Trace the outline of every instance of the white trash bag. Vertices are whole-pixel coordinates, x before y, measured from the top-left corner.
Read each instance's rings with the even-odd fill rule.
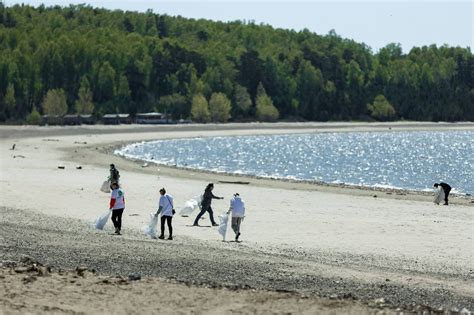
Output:
[[[160,216],[155,216],[155,214],[154,213],[150,213],[150,221],[148,225],[144,228],[144,234],[149,236],[152,238],[156,238],[157,229],[158,217]]]
[[[203,195],[201,194],[197,199],[196,197],[197,203],[197,205],[199,209],[203,209],[202,208]]]
[[[197,209],[201,207],[199,207],[199,202],[197,197],[195,197],[185,202],[184,206],[180,209],[179,214],[181,216],[186,217],[188,216]]]
[[[108,209],[107,211],[103,213],[95,220],[93,224],[96,229],[103,230],[109,218],[112,211],[113,210]]]
[[[218,229],[219,234],[223,237],[223,241],[225,241],[225,240],[227,229],[228,222],[229,218],[229,214],[226,212],[225,212],[218,216],[220,223]]]
[[[445,193],[443,188],[440,186],[437,187],[439,188],[435,188],[435,194],[434,203],[437,204],[438,204],[443,201],[445,197]]]
[[[108,181],[104,181],[100,189],[101,191],[105,193],[109,193],[111,192],[110,189],[110,182]]]

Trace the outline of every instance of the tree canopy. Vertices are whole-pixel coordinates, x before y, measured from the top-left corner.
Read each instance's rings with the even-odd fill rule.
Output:
[[[367,107],[372,117],[379,120],[391,120],[395,117],[396,113],[394,108],[393,107],[387,100],[383,95],[377,95],[374,100],[373,104],[368,104]]]
[[[342,38],[333,31],[326,35],[316,34],[307,30],[299,31],[279,29],[267,25],[241,21],[219,22],[174,17],[149,11],[143,13],[95,8],[85,5],[38,7],[23,5],[6,6],[0,1],[0,121],[23,120],[34,110],[44,115],[48,110],[43,101],[50,91],[63,91],[67,113],[90,112],[97,114],[124,112],[133,115],[140,112],[163,110],[176,119],[198,117],[203,121],[226,121],[230,116],[230,120],[246,120],[271,119],[257,107],[259,99],[264,109],[271,112],[270,117],[315,121],[368,119],[373,112],[367,106],[381,94],[394,110],[393,119],[445,121],[474,120],[473,55],[469,47],[430,46],[416,47],[404,54],[399,44],[391,43],[375,53],[365,44]],[[265,91],[265,96],[257,95],[260,84]]]
[[[67,113],[67,106],[65,92],[61,89],[55,89],[49,90],[44,99],[42,105],[44,113],[53,116],[61,116]]]

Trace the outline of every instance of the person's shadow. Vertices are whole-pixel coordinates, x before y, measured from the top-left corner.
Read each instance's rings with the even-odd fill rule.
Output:
[[[184,226],[188,227],[192,227],[203,228],[210,228],[213,226],[209,225],[199,225],[197,226],[189,224]]]

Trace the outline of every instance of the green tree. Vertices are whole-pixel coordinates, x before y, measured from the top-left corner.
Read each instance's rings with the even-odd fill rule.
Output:
[[[114,69],[109,62],[104,62],[100,68],[98,75],[97,88],[97,92],[93,93],[98,96],[97,97],[99,101],[103,102],[107,101],[112,100],[115,94],[115,77],[116,73]]]
[[[14,89],[13,84],[9,84],[4,98],[5,107],[7,115],[7,117],[13,117],[15,112],[16,106],[15,90]]]
[[[132,103],[131,96],[131,92],[129,86],[127,77],[125,75],[121,75],[119,79],[119,81],[117,91],[115,97],[115,103],[117,106],[119,111],[122,112],[131,112]]]
[[[203,81],[198,78],[197,72],[194,66],[192,65],[188,67],[183,67],[185,68],[183,72],[187,72],[185,75],[187,78],[183,80],[189,80],[189,83],[186,84],[186,94],[189,95],[203,94],[204,93],[205,85]]]
[[[384,95],[377,95],[375,98],[373,103],[367,105],[367,109],[368,109],[372,117],[378,120],[392,120],[396,117],[396,112],[392,105],[389,102],[385,97]]]
[[[300,114],[305,118],[309,120],[313,120],[317,119],[318,113],[320,110],[320,95],[323,89],[324,83],[322,72],[314,67],[309,61],[303,61],[299,66],[297,73],[297,82],[298,86],[297,93],[298,97]]]
[[[41,123],[42,118],[40,114],[36,109],[34,106],[32,110],[27,116],[26,119],[27,124],[32,125],[40,125]]]
[[[259,121],[275,121],[279,118],[279,114],[278,109],[274,106],[272,101],[270,97],[266,93],[262,85],[260,83],[259,88],[259,92],[257,96],[256,103],[256,116]]]
[[[190,113],[190,109],[186,97],[183,96],[175,92],[174,94],[162,96],[159,100],[159,110],[173,117],[173,119],[188,118]]]
[[[357,117],[365,112],[365,108],[363,108],[365,103],[365,98],[363,93],[364,79],[364,74],[359,65],[355,60],[351,60],[349,64],[346,68],[346,78],[347,86],[349,87],[347,95],[349,96],[349,101],[347,107],[349,110],[349,115],[353,117]]]
[[[213,93],[209,101],[209,108],[211,120],[214,122],[227,122],[230,117],[231,105],[230,101],[224,93]]]
[[[197,122],[205,123],[210,121],[210,115],[208,103],[206,99],[202,94],[199,94],[194,96],[192,100],[191,115],[192,119],[196,121]]]
[[[235,106],[234,107],[234,116],[246,117],[249,113],[250,109],[252,105],[252,101],[249,93],[248,93],[246,88],[238,84],[236,84],[234,90],[234,102]]]
[[[205,84],[209,95],[211,91],[224,93],[231,96],[233,88],[233,83],[235,80],[235,72],[234,65],[229,63],[228,61],[220,61],[218,66],[211,66],[207,68],[201,79]]]
[[[93,95],[89,88],[89,84],[87,79],[83,78],[78,94],[78,98],[75,103],[75,112],[78,114],[90,114],[94,111],[93,96]]]
[[[152,12],[153,11],[148,10],[147,12],[146,25],[146,34],[150,36],[154,36],[158,35],[158,33],[155,16]]]
[[[263,71],[263,63],[259,56],[258,51],[252,50],[243,53],[240,57],[240,80],[250,93],[252,97],[256,97],[258,84],[262,81]]]
[[[88,78],[93,96],[94,112],[101,113],[122,111],[132,114],[161,106],[159,101],[162,97],[178,93],[186,98],[186,104],[173,112],[174,116],[189,118],[193,96],[202,93],[208,100],[213,92],[221,92],[232,100],[232,117],[237,120],[255,116],[258,84],[262,82],[280,117],[311,120],[348,120],[365,118],[368,112],[366,106],[379,94],[389,99],[398,117],[414,120],[463,120],[474,121],[472,82],[473,54],[470,48],[431,45],[413,48],[405,54],[399,44],[389,44],[374,54],[366,44],[343,38],[332,31],[323,36],[306,30],[300,31],[277,29],[270,26],[236,21],[225,23],[155,14],[150,10],[144,13],[105,10],[82,5],[73,5],[65,8],[40,6],[36,8],[28,5],[0,6],[0,120],[15,118],[25,119],[34,105],[39,110],[44,96],[50,89],[63,89],[68,103],[74,105],[84,77]]]
[[[378,57],[380,61],[380,63],[384,65],[388,65],[390,61],[392,61],[396,59],[399,59],[402,55],[402,49],[400,44],[398,43],[391,43],[380,49],[378,53]]]
[[[265,87],[266,92],[271,98],[274,104],[279,110],[281,116],[293,115],[292,98],[294,98],[296,89],[296,83],[292,74],[293,69],[291,67],[288,63],[277,62],[276,58],[267,57],[264,66],[264,74],[262,79],[262,83]]]
[[[49,90],[43,100],[43,112],[51,116],[62,116],[66,114],[68,109],[65,92],[61,89],[53,89]]]

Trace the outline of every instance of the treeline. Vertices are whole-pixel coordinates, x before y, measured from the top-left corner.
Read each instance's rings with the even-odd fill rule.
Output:
[[[136,113],[154,111],[164,112],[176,119],[192,119],[196,121],[258,120],[271,121],[279,119],[324,121],[337,120],[395,119],[445,121],[474,120],[473,57],[470,48],[426,46],[413,48],[405,55],[398,44],[390,44],[375,54],[367,45],[342,38],[332,31],[323,37],[307,30],[298,32],[238,21],[227,23],[167,16],[149,11],[145,13],[113,11],[85,6],[53,7],[17,5],[7,8],[0,2],[0,121],[20,121],[40,114],[61,115],[67,113]]]

